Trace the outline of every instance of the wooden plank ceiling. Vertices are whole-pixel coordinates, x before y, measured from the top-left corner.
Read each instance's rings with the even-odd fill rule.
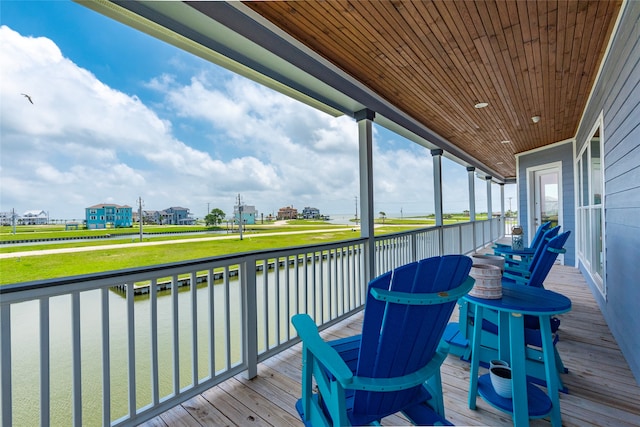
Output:
[[[597,0],[501,1],[356,1],[333,0],[329,1],[265,1],[244,3],[249,7],[407,113],[505,177],[515,177],[515,154],[574,137],[621,5],[621,1]],[[473,108],[477,102],[487,102],[489,106],[482,109]],[[532,121],[533,115],[541,118],[537,124]]]

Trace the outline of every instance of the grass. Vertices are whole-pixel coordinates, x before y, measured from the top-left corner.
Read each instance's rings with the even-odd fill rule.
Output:
[[[15,235],[13,232],[13,228],[9,226],[0,227],[0,242],[15,241],[24,241],[42,239],[52,239],[105,236],[121,236],[125,238],[135,237],[140,233],[137,226],[125,228],[121,228],[94,230],[65,230],[64,226],[54,225],[46,225],[44,226],[17,226]],[[285,230],[290,229],[289,225],[294,225],[298,228],[302,227],[317,228],[321,226],[325,228],[343,228],[347,226],[318,221],[295,220],[289,221],[287,225],[276,225],[270,223],[250,225],[246,227],[247,232],[272,232],[276,230]],[[151,225],[144,225],[143,234],[204,232],[213,231],[226,231],[226,226],[207,227],[203,226],[183,226],[171,225],[167,226]]]
[[[344,229],[322,233],[270,236],[246,235],[242,241],[238,238],[213,240],[199,242],[192,239],[188,242],[167,245],[145,246],[126,248],[105,248],[101,250],[93,251],[39,255],[0,259],[0,285],[78,275],[145,266],[164,264],[228,254],[247,252],[294,246],[317,244],[349,239],[360,236],[349,229]],[[48,245],[57,248],[61,245]]]
[[[13,228],[9,226],[0,227],[0,241],[27,240],[65,238],[88,237],[102,236],[135,235],[139,233],[139,227],[135,227],[93,230],[65,230],[64,226],[56,225],[46,225],[42,226],[16,226],[16,233],[13,235]],[[225,229],[221,227],[189,226],[166,226],[144,225],[144,233],[188,232],[201,232],[219,230]]]
[[[103,249],[81,252],[52,254],[0,259],[0,285],[18,283],[146,266],[157,265],[230,254],[296,246],[326,243],[359,237],[352,225],[335,225],[324,222],[294,221],[290,226],[257,225],[250,228],[241,242],[237,233],[232,234],[236,238],[197,241],[198,238],[212,237],[212,234],[192,235],[174,235],[147,237],[143,241],[154,241],[171,240],[177,242],[169,245],[140,246],[111,248],[109,246],[125,243],[139,242],[138,238],[129,236],[122,239],[87,241],[89,242],[72,241],[65,243],[42,243],[27,245],[0,247],[0,253],[10,253],[48,249],[75,247],[101,246]],[[389,234],[434,225],[434,219],[429,217],[416,217],[412,218],[376,220],[376,235]],[[24,227],[17,236],[51,235],[55,237],[68,237],[70,232],[64,231],[64,227],[58,225],[58,229],[47,228],[44,232],[41,227]],[[156,233],[164,231],[183,231],[206,230],[206,227],[152,226],[145,226],[144,233]],[[309,233],[299,234],[262,235],[282,231],[300,231],[308,229]],[[469,220],[461,215],[454,218],[445,218],[445,224]],[[101,230],[107,234],[115,231],[132,233],[132,229]],[[12,234],[6,233],[8,227],[3,227],[0,236],[3,240]],[[96,230],[72,232],[92,235]],[[178,241],[186,239],[190,241],[182,243]],[[329,231],[323,232],[316,232],[320,229]]]

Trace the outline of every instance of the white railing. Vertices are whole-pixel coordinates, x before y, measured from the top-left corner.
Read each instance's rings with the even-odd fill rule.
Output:
[[[514,217],[505,217],[504,222],[504,234],[510,236],[511,234],[512,228],[517,225],[518,225],[518,218]]]
[[[0,287],[0,381],[2,425],[137,425],[243,371],[250,377],[256,376],[258,362],[299,341],[288,320],[295,313],[309,313],[322,329],[362,309],[365,292],[365,277],[372,277],[414,260],[447,253],[468,253],[502,237],[498,232],[504,230],[500,217],[489,221],[458,224],[375,237],[374,271],[369,275],[365,270],[366,239],[356,239],[328,244],[236,255]]]

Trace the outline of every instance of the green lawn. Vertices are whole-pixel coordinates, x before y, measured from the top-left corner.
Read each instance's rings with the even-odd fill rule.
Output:
[[[61,225],[45,225],[43,226],[16,226],[16,233],[13,235],[13,228],[9,226],[0,227],[0,241],[25,240],[82,237],[107,236],[137,234],[140,232],[138,227],[119,228],[95,230],[65,230],[65,227]],[[178,232],[186,232],[214,230],[221,230],[224,228],[218,227],[192,226],[167,226],[145,225],[143,231],[147,233]]]
[[[100,250],[0,259],[0,285],[47,279],[169,263],[230,254],[295,246],[318,244],[355,238],[361,235],[350,225],[336,225],[319,222],[296,221],[290,226],[254,225],[244,235],[244,239],[240,240],[236,231],[234,238],[205,241],[193,241],[200,237],[212,237],[216,234],[186,235],[169,235],[150,238],[145,237],[144,241],[180,240],[189,239],[189,242],[150,246],[136,246],[129,248],[108,248],[112,245],[139,242],[138,236],[124,237],[122,239],[59,243],[41,243],[30,245],[0,247],[0,253],[10,253],[48,249],[56,249],[68,247],[105,246]],[[396,219],[385,218],[384,222],[380,219],[376,220],[376,235],[389,234],[434,225],[434,219],[429,217]],[[57,230],[33,231],[43,229],[38,227],[25,228],[17,235],[32,236],[36,235],[67,236],[71,234],[59,225]],[[145,233],[168,231],[191,231],[205,227],[145,226]],[[265,236],[260,234],[282,231],[300,231],[309,230],[308,234]],[[468,217],[460,216],[445,218],[445,224],[468,221]],[[6,240],[13,234],[7,234],[7,227],[2,227],[1,237]],[[131,229],[102,230],[106,233],[135,231]],[[96,231],[74,231],[73,233],[96,233]],[[326,232],[310,232],[315,230],[331,230]]]
[[[318,244],[357,237],[359,234],[344,229],[325,233],[272,236],[245,235],[242,241],[237,234],[235,239],[206,241],[200,242],[194,241],[164,245],[109,249],[107,246],[103,250],[45,255],[29,256],[14,258],[0,259],[0,285],[115,270],[144,266],[163,264],[230,254],[293,246]],[[62,245],[48,245],[47,248],[58,248]]]

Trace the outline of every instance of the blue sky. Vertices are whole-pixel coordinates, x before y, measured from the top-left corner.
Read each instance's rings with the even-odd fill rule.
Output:
[[[355,213],[355,198],[359,194],[357,126],[351,117],[334,118],[76,4],[68,1],[4,1],[0,2],[0,97],[1,178],[0,211],[46,210],[53,219],[84,218],[84,207],[105,202],[135,206],[140,196],[146,209],[159,210],[174,206],[188,207],[194,216],[203,217],[208,206],[232,213],[237,196],[266,216],[284,206],[313,206],[330,215]],[[433,213],[432,160],[427,150],[377,126],[374,139],[375,211],[392,216]],[[444,211],[461,211],[468,208],[466,169],[444,160]],[[477,211],[486,211],[485,183],[477,180]],[[498,186],[494,186],[493,207],[499,209]],[[515,186],[506,186],[506,196],[515,199]],[[33,105],[21,93],[30,94]]]

